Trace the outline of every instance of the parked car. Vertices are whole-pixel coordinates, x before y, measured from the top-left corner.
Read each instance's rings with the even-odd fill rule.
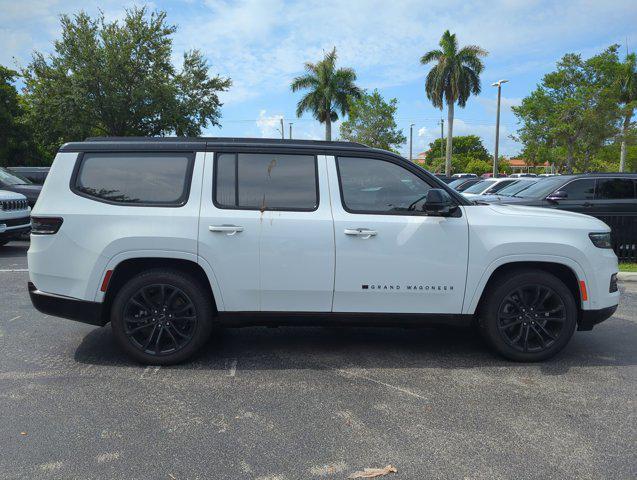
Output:
[[[534,206],[570,211],[590,215],[603,221],[613,229],[613,245],[617,254],[626,260],[635,261],[637,257],[635,249],[637,242],[637,174],[610,173],[600,174],[565,175],[543,178],[536,184],[511,197],[501,199],[503,203]]]
[[[19,174],[10,171],[4,167],[0,167],[0,189],[3,190],[11,191],[22,194],[26,197],[31,208],[35,205],[41,191],[43,185],[36,185],[32,182]]]
[[[512,183],[499,190],[496,194],[480,195],[476,200],[489,203],[495,202],[498,203],[504,198],[513,196],[541,180],[538,178],[518,178]]]
[[[43,185],[47,175],[51,167],[16,166],[18,167],[7,167],[10,171],[19,175],[22,177],[26,178],[36,185]]]
[[[477,175],[473,173],[458,173],[452,175],[452,178],[472,178],[477,177]]]
[[[481,181],[483,179],[476,177],[463,177],[461,178],[457,178],[450,182],[448,185],[456,191],[461,192],[465,190],[475,184]]]
[[[462,192],[465,197],[472,200],[483,195],[495,194],[502,189],[516,181],[516,179],[502,178],[492,178],[483,180],[469,187]]]
[[[27,200],[25,196],[21,194],[9,191],[0,190],[0,247],[12,240],[18,239],[22,235],[28,233],[30,228],[30,208]]]
[[[533,177],[537,177],[538,175],[534,173],[514,173],[509,175],[510,178],[514,178]]]
[[[455,180],[453,177],[447,177],[446,175],[442,174],[435,174],[435,175],[437,178],[445,183],[449,184],[451,182]]]
[[[538,177],[548,177],[557,176],[560,174],[552,173],[544,173],[542,174],[538,174]]]
[[[486,339],[502,356],[519,361],[542,361],[564,348],[576,329],[587,330],[612,315],[618,304],[617,258],[609,246],[610,228],[595,218],[536,208],[473,204],[418,166],[393,153],[345,142],[245,139],[124,139],[97,139],[63,145],[55,159],[40,201],[34,208],[32,240],[28,254],[30,299],[39,311],[96,325],[109,323],[121,348],[140,362],[166,365],[190,358],[206,341],[214,326],[329,324],[418,325],[437,323],[468,325],[477,322]]]

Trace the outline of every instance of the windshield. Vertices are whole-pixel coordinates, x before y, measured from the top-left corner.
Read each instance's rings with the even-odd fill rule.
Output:
[[[32,183],[27,179],[21,176],[11,172],[3,167],[0,167],[0,182],[6,185],[27,185]]]
[[[467,179],[465,178],[458,178],[460,179],[455,179],[447,184],[449,185],[449,186],[453,188],[467,181]]]
[[[498,192],[498,195],[507,196],[512,196],[536,183],[536,181],[524,181],[520,180],[508,185],[504,188]]]
[[[489,188],[492,184],[496,182],[495,180],[483,180],[479,182],[466,189],[463,193],[467,193],[478,194],[483,192]]]
[[[515,197],[526,198],[542,198],[555,190],[565,183],[566,179],[562,177],[548,177],[539,180],[529,187],[521,191],[514,195]]]

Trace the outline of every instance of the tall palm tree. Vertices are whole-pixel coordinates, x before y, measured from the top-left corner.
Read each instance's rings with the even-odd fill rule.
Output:
[[[446,102],[448,113],[447,125],[448,127],[445,172],[448,177],[451,173],[452,143],[454,108],[456,102],[463,109],[471,94],[478,95],[482,89],[479,76],[484,67],[480,58],[489,54],[486,50],[474,45],[469,45],[459,49],[455,34],[451,34],[448,30],[443,34],[439,43],[440,49],[430,51],[421,57],[421,64],[426,65],[432,62],[436,62],[426,77],[426,95],[435,107],[442,109]]]
[[[331,124],[338,119],[338,110],[343,117],[348,113],[349,109],[348,97],[360,98],[363,92],[355,85],[356,75],[352,68],[342,68],[336,69],[336,47],[332,51],[326,54],[323,59],[314,64],[309,62],[305,64],[306,73],[294,79],[291,86],[293,92],[303,89],[309,90],[298,103],[296,113],[298,118],[306,111],[310,111],[316,119],[325,124],[325,140],[331,141]]]
[[[621,139],[620,162],[620,172],[625,171],[626,149],[626,138],[633,114],[634,110],[637,106],[637,58],[634,52],[626,56],[626,58],[621,67],[619,78],[619,83],[620,93],[619,102],[623,105]]]

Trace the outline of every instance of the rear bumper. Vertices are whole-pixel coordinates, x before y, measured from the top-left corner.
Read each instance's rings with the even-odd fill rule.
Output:
[[[30,298],[33,305],[38,311],[45,314],[68,319],[97,326],[101,326],[105,325],[106,321],[103,317],[103,312],[102,303],[93,302],[71,298],[39,291],[33,283],[29,282],[28,287]]]
[[[581,313],[580,319],[578,323],[578,330],[583,331],[587,331],[592,330],[594,325],[600,323],[609,318],[614,314],[617,309],[618,305],[614,305],[609,307],[608,307],[597,310],[582,310]]]

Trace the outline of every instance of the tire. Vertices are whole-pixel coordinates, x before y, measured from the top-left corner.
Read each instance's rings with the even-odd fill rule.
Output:
[[[554,356],[567,345],[577,326],[578,308],[572,293],[562,281],[550,273],[540,270],[525,269],[508,273],[495,280],[486,293],[479,312],[480,327],[485,340],[501,355],[510,360],[524,362],[534,362],[546,360]]]
[[[211,335],[214,311],[213,302],[207,289],[195,278],[180,271],[168,269],[154,269],[142,273],[132,278],[119,290],[113,302],[111,312],[111,323],[113,332],[118,344],[127,354],[140,363],[156,365],[168,365],[180,363],[194,356],[207,341]]]

